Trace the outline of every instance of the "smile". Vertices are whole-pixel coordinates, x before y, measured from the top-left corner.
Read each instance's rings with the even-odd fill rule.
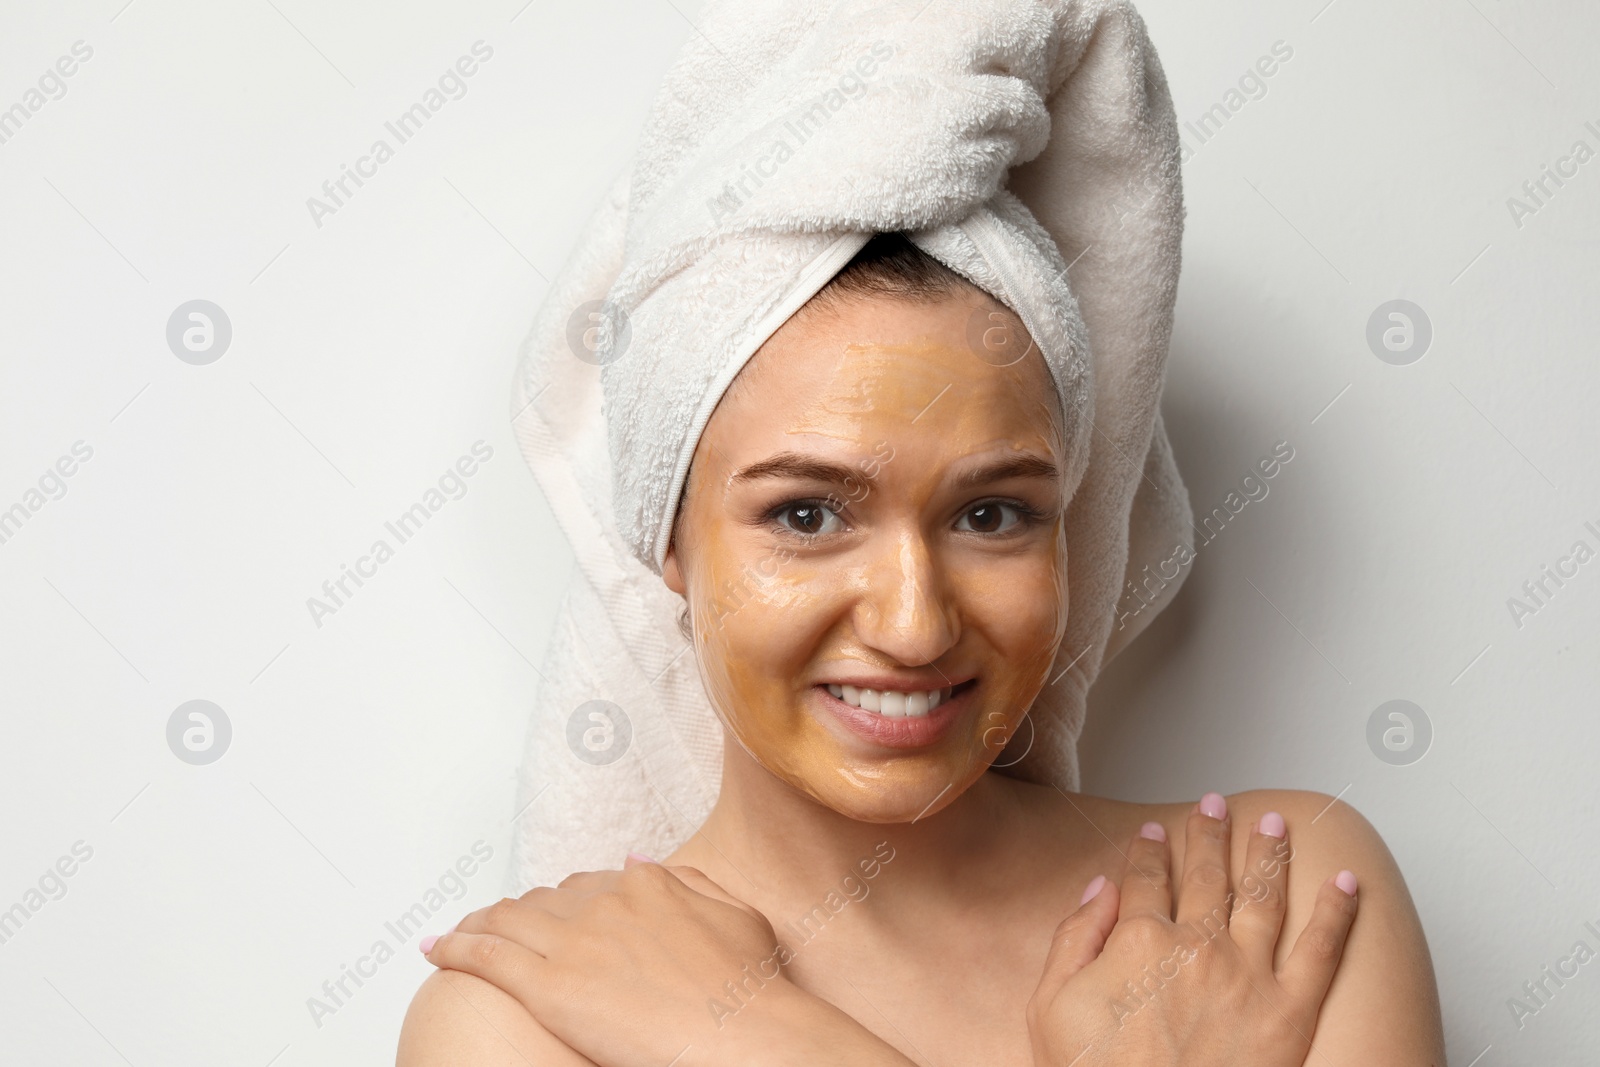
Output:
[[[814,686],[831,716],[855,734],[877,745],[899,749],[921,748],[938,743],[964,713],[971,702],[969,695],[978,684],[975,678],[952,686],[928,690],[889,690],[830,683]]]
[[[952,687],[921,691],[882,690],[845,685],[828,684],[827,689],[835,697],[852,706],[890,718],[925,716],[951,695]]]

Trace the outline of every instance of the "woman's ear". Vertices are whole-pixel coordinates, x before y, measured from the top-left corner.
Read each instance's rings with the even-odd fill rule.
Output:
[[[681,596],[686,596],[686,588],[677,559],[675,540],[670,543],[664,562],[662,576],[665,583],[669,589]]]

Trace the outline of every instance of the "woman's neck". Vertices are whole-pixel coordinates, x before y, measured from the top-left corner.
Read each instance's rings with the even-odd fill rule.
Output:
[[[993,893],[1003,886],[1019,855],[1031,854],[1027,835],[1037,829],[1029,814],[1024,784],[987,772],[952,802],[934,814],[906,823],[859,822],[828,808],[771,773],[731,739],[725,745],[720,795],[700,832],[673,859],[699,867],[730,892],[764,911],[798,907],[850,876],[858,879],[890,850],[897,883],[922,885],[956,903]]]

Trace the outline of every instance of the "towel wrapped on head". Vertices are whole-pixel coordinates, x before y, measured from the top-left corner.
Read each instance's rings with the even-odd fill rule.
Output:
[[[1184,574],[1140,595],[1140,611],[1118,614],[1125,587],[1146,565],[1192,551],[1192,516],[1159,413],[1179,267],[1183,215],[1176,120],[1164,76],[1142,20],[1126,0],[922,0],[880,3],[809,0],[712,0],[657,96],[632,172],[614,184],[549,293],[522,348],[511,412],[519,443],[578,559],[544,662],[520,780],[512,875],[514,890],[556,882],[574,870],[614,867],[628,848],[665,856],[695,831],[718,795],[722,732],[677,619],[682,603],[660,577],[689,463],[717,401],[754,351],[879,232],[905,231],[916,245],[1017,313],[1044,358],[1059,394],[1068,452],[1068,623],[1051,678],[997,766],[1026,779],[1076,789],[1086,691],[1103,666],[1172,598]]]

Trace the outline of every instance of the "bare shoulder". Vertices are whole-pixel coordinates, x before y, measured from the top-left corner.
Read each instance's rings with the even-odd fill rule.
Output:
[[[1314,1036],[1314,1045],[1333,1061],[1369,1064],[1444,1064],[1444,1045],[1436,981],[1424,931],[1405,880],[1388,847],[1368,819],[1345,801],[1319,792],[1269,789],[1244,792],[1227,798],[1232,819],[1236,879],[1244,876],[1244,847],[1258,818],[1273,810],[1284,816],[1289,846],[1287,905],[1277,958],[1281,965],[1309,920],[1320,886],[1343,869],[1357,876],[1359,909]]]
[[[1381,836],[1357,810],[1341,800],[1319,792],[1281,789],[1261,789],[1234,794],[1226,798],[1233,829],[1234,874],[1240,875],[1248,837],[1259,817],[1272,810],[1284,816],[1289,832],[1300,886],[1311,900],[1322,880],[1342,869],[1351,869],[1365,886],[1370,879],[1391,884],[1404,893],[1403,879]],[[1035,788],[1046,804],[1065,806],[1069,821],[1080,821],[1097,836],[1120,846],[1148,820],[1162,823],[1172,844],[1174,867],[1181,870],[1188,818],[1199,798],[1175,803],[1137,803],[1090,795]]]
[[[1361,912],[1367,927],[1414,928],[1420,950],[1426,954],[1414,906],[1401,871],[1380,834],[1358,810],[1342,800],[1320,792],[1264,788],[1227,797],[1232,826],[1235,874],[1241,875],[1247,841],[1261,815],[1275,811],[1283,816],[1289,845],[1288,910],[1285,921],[1285,940],[1302,928],[1321,885],[1342,870],[1349,870],[1357,876]],[[1188,808],[1180,814],[1177,839],[1181,839]]]
[[[402,1026],[396,1060],[397,1067],[545,1067],[594,1064],[545,1030],[516,999],[487,981],[461,971],[441,969],[428,976],[414,996]]]
[[[1324,1002],[1312,1043],[1324,1056],[1313,1055],[1307,1062],[1359,1063],[1367,1067],[1443,1065],[1444,1045],[1436,981],[1422,925],[1401,871],[1380,834],[1360,812],[1341,799],[1315,791],[1264,789],[1228,795],[1233,883],[1237,889],[1248,893],[1246,849],[1259,817],[1273,810],[1284,817],[1288,852],[1286,908],[1276,958],[1281,967],[1311,917],[1320,888],[1342,869],[1357,876],[1359,906],[1338,970]],[[1079,820],[1093,830],[1079,839],[1092,845],[1097,837],[1106,843],[1100,860],[1115,869],[1113,845],[1122,846],[1149,820],[1164,825],[1171,845],[1174,882],[1182,877],[1188,822],[1198,798],[1176,803],[1134,803],[1075,793],[1052,798],[1042,792],[1040,796],[1067,825]]]
[[[1233,829],[1235,857],[1242,859],[1248,837],[1263,814],[1275,811],[1283,816],[1287,829],[1297,884],[1290,887],[1291,901],[1299,893],[1312,900],[1320,883],[1345,868],[1356,874],[1362,889],[1392,887],[1408,897],[1402,875],[1381,835],[1355,807],[1333,796],[1314,791],[1283,789],[1261,789],[1237,793],[1227,798]],[[1181,837],[1187,806],[1179,813],[1178,828]]]
[[[1301,824],[1303,832],[1310,830],[1319,842],[1345,844],[1352,847],[1379,851],[1387,858],[1388,851],[1377,832],[1358,810],[1342,799],[1316,791],[1289,789],[1258,789],[1233,794],[1227,798],[1235,826],[1246,829],[1263,814],[1276,810],[1288,821],[1292,819]],[[1305,843],[1311,847],[1310,838]]]

